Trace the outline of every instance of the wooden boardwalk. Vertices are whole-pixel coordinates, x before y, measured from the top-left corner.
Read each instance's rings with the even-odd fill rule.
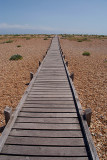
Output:
[[[52,39],[52,43],[47,53],[47,54],[38,70],[38,71],[32,80],[28,88],[22,98],[15,112],[11,118],[4,131],[0,139],[0,149],[1,153],[0,156],[0,160],[79,160],[98,159],[96,152],[93,151],[88,143],[89,140],[91,140],[89,130],[85,132],[83,121],[80,116],[81,108],[77,108],[78,102],[76,104],[75,93],[71,87],[72,81],[69,80],[66,65],[65,67],[64,61],[61,54],[59,42],[57,37]],[[89,136],[87,139],[87,134]]]

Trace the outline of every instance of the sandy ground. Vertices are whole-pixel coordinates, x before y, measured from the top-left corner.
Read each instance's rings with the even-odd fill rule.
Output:
[[[5,106],[9,106],[13,108],[13,110],[15,109],[22,96],[24,92],[27,87],[25,84],[29,83],[30,79],[30,72],[36,73],[35,72],[37,71],[38,67],[38,62],[41,61],[42,61],[43,57],[46,53],[47,48],[48,48],[50,43],[50,39],[46,40],[43,39],[45,38],[33,38],[26,40],[26,38],[11,38],[14,41],[11,43],[6,43],[2,44],[2,42],[4,42],[8,40],[9,39],[7,36],[4,40],[4,38],[1,38],[0,43],[0,125],[1,127],[4,123],[4,118],[3,114]],[[22,60],[14,61],[9,61],[9,58],[15,54],[19,54],[23,56],[23,58]],[[21,45],[21,47],[17,47],[17,45]]]
[[[106,160],[107,154],[106,156],[107,136],[106,128],[107,120],[107,111],[106,113],[107,107],[107,39],[94,39],[90,41],[86,41],[82,42],[72,41],[65,39],[60,39],[62,49],[68,62],[69,66],[68,68],[70,72],[74,72],[74,84],[76,89],[79,96],[80,101],[82,105],[83,109],[90,108],[92,109],[92,119],[90,129],[99,157],[102,160]],[[89,56],[84,56],[81,54],[85,51],[87,51],[91,53],[91,55]]]

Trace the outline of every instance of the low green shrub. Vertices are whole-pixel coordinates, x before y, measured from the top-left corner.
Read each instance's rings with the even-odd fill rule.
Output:
[[[82,42],[82,40],[77,40],[78,42]]]
[[[26,37],[26,40],[30,40],[31,38],[30,37]]]
[[[21,47],[21,45],[17,45],[17,47]]]
[[[86,51],[81,54],[84,56],[90,56],[90,53]]]
[[[20,60],[24,58],[20,55],[18,54],[17,54],[16,55],[12,55],[9,60]]]
[[[89,40],[85,37],[81,38],[78,38],[77,41],[80,42],[86,41]]]
[[[5,41],[5,43],[12,43],[14,41],[12,40],[7,40],[9,41]]]
[[[46,38],[45,36],[44,40],[48,40],[47,36]]]

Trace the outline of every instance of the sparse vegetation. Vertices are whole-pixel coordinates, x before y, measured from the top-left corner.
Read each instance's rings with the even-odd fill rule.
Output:
[[[77,39],[78,42],[81,42],[89,40],[85,37]]]
[[[3,42],[5,43],[12,43],[14,41],[12,40],[8,40],[8,41]]]
[[[51,35],[47,35],[47,38],[51,38]]]
[[[48,40],[47,36],[46,38],[45,36],[44,40]]]
[[[82,40],[78,40],[78,42],[82,42]]]
[[[19,37],[21,35],[19,34],[14,34],[10,36],[16,37]]]
[[[30,40],[31,38],[30,37],[26,37],[26,40]]]
[[[83,34],[85,35],[81,34],[62,34],[60,35],[61,39],[67,39],[71,41],[75,41],[80,42],[87,41],[87,42],[92,40],[95,39],[103,39],[101,40],[107,39],[107,36],[105,35],[93,35]]]
[[[90,56],[90,53],[86,51],[81,54],[84,56]]]
[[[44,40],[49,40],[47,39],[52,38],[52,35],[45,34],[44,36]]]
[[[21,47],[21,45],[17,45],[17,47]]]
[[[17,54],[16,55],[12,55],[9,60],[20,60],[24,58],[20,55],[18,54]]]

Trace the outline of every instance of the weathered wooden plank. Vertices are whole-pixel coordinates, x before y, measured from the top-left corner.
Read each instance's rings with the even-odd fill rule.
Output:
[[[67,109],[71,108],[75,108],[75,105],[73,104],[38,104],[34,103],[36,104],[24,104],[23,107],[30,108],[28,107],[35,108],[35,107],[42,108],[47,108],[45,107],[52,108],[63,108]]]
[[[63,79],[66,80],[64,79],[68,80],[66,76],[67,75],[57,75],[59,76],[51,75],[40,75],[36,78],[39,79],[55,79],[53,78],[58,79]]]
[[[51,106],[54,105],[59,105],[57,104],[62,105],[64,104],[65,105],[70,105],[74,104],[74,101],[62,101],[64,102],[58,101],[42,101],[44,100],[40,101],[35,100],[37,101],[30,101],[26,100],[24,104],[35,104],[33,105],[38,104],[38,105],[41,104],[47,105],[46,104]]]
[[[38,77],[37,81],[33,84],[40,84],[44,83],[47,84],[46,82],[48,81],[49,82],[48,85],[49,83],[52,84],[64,84],[69,85],[67,84],[68,82],[65,78],[62,82],[62,77],[58,77],[58,75],[55,79],[55,82],[54,80],[54,76],[52,77],[51,78],[46,75],[46,79],[45,77],[41,78]]]
[[[65,70],[60,68],[51,68],[49,69],[47,68],[40,71],[41,75],[42,74],[46,72],[46,73],[50,73],[53,74],[53,72],[56,73],[62,73],[64,76],[66,74]],[[56,63],[55,65],[57,65]],[[53,63],[53,62],[52,61],[52,63]]]
[[[41,70],[40,75],[45,75],[45,77],[47,73],[49,75],[58,75],[56,74],[64,76],[67,74],[65,72],[61,71],[57,71],[53,70],[55,71],[49,70],[51,71],[42,71]],[[45,74],[45,73],[46,73],[46,74]]]
[[[46,147],[34,146],[36,147],[32,146],[27,146],[11,145],[5,145],[2,151],[2,153],[8,152],[7,153],[7,154],[11,154],[12,153],[14,155],[30,155],[34,156],[32,155],[38,156],[36,155],[41,156],[87,156],[87,155],[85,147]]]
[[[64,83],[65,82],[66,84],[67,80],[46,80],[44,81],[44,79],[41,80],[36,80],[36,82],[47,82],[47,83],[52,82],[60,83]]]
[[[52,118],[57,117],[77,117],[77,113],[44,113],[46,112],[42,113],[30,113],[24,112],[20,112],[19,115],[21,117],[36,117],[34,118],[38,117],[36,118],[43,117],[47,117],[49,118],[54,117]]]
[[[43,88],[41,89],[46,88],[48,89],[48,88],[52,89],[53,88],[58,89],[62,88],[60,89],[70,89],[69,86],[60,85],[62,86],[59,85],[58,87],[58,83],[56,86],[51,86],[53,85],[48,86],[42,85],[44,86],[40,85],[35,86],[37,85],[33,85],[33,88]]]
[[[48,88],[46,89],[51,88],[56,88],[60,89],[61,88],[65,89],[69,89],[69,85],[63,84],[58,84],[60,83],[56,84],[50,84],[52,83],[46,84],[48,83],[38,84],[36,83],[32,86],[35,87],[42,88],[40,87],[44,88]]]
[[[58,73],[59,73],[59,75],[65,76],[67,74],[63,71],[57,71],[57,68],[54,72],[51,71],[41,71],[40,70],[39,75],[44,75],[44,72],[47,73],[45,74],[52,73],[49,75],[54,75]],[[52,63],[53,63],[53,62],[52,61]],[[55,65],[56,65],[56,64],[55,63]]]
[[[34,157],[30,156],[32,157],[26,156],[18,156],[4,155],[0,155],[0,160],[88,160],[88,157],[38,157],[36,156]]]
[[[59,74],[63,75],[67,74],[63,71],[59,71],[61,70],[57,71],[57,70],[58,69],[54,70],[54,73],[52,70],[48,71],[49,70],[42,71],[44,70],[40,71],[41,76],[42,75],[45,73],[51,73],[52,75],[55,74],[59,73]],[[57,65],[57,64],[56,63],[56,65]]]
[[[57,131],[59,130],[30,130],[26,129],[28,130],[21,129],[23,130],[19,129],[12,129],[10,133],[11,136],[21,136],[25,137],[23,136],[32,137],[55,137],[53,138],[58,137],[62,138],[61,137],[63,138],[66,137],[64,138],[69,137],[67,138],[71,137],[80,138],[78,137],[83,137],[82,132],[78,130],[79,131],[75,130],[77,131],[73,130],[74,131],[69,130],[65,131],[67,130],[63,131],[65,130],[59,131],[61,130]]]
[[[49,101],[47,102],[52,101],[59,101],[60,103],[60,100],[63,104],[63,101],[73,101],[73,98],[71,97],[39,97],[31,96],[29,97],[28,95],[27,100],[28,101],[37,101],[35,100],[40,101]]]
[[[26,100],[24,104],[45,104],[43,105],[47,104],[51,105],[55,104],[54,105],[58,104],[63,105],[63,104],[66,105],[70,105],[74,104],[74,101],[50,101],[46,100],[48,101],[41,100],[43,101],[34,100],[36,101],[32,100],[34,101],[28,100]]]
[[[61,61],[61,57],[60,56],[59,59],[60,61],[58,62],[61,64],[58,64],[58,67],[56,66],[55,65],[56,62],[55,61],[53,67],[52,65],[51,65],[50,69],[48,65],[46,68],[46,65],[43,65],[42,70],[49,69],[47,70],[53,69],[57,69],[55,68],[60,69],[60,67],[62,71],[63,69],[65,72],[64,67],[61,66],[63,65]],[[57,55],[55,59],[52,57],[50,58],[50,62],[52,58],[52,61],[54,61],[58,60],[57,57],[58,59]],[[49,59],[47,59],[48,61],[49,61]],[[49,64],[50,64],[51,63],[49,63]]]
[[[63,92],[66,91],[70,91],[70,88],[63,88],[59,87],[61,88],[55,87],[47,87],[49,88],[42,86],[44,87],[39,87],[33,86],[32,89],[32,91],[59,91]]]
[[[54,130],[80,130],[80,125],[78,124],[49,124],[35,123],[15,123],[13,127],[13,128],[18,129],[34,129],[32,130],[37,129],[38,129],[45,130],[43,129]]]
[[[44,78],[48,76],[48,77],[51,76],[58,76],[59,77],[66,76],[66,74],[62,72],[58,72],[52,71],[53,72],[49,71],[51,72],[47,71],[43,71],[45,72],[42,72],[38,75],[43,76],[44,76]],[[67,81],[65,80],[61,79],[64,81]],[[60,78],[59,80],[61,80]]]
[[[34,95],[36,97],[72,97],[71,93],[67,94],[69,93],[64,94],[66,93],[61,94],[63,93],[59,92],[61,93],[53,92],[42,92],[38,91],[40,92],[29,92],[29,95],[27,96],[31,96]]]
[[[54,83],[49,81],[49,79],[41,79],[41,82],[39,83],[34,83],[34,85],[50,85],[54,86],[58,85],[63,86],[64,85],[69,87],[69,83],[68,85],[67,82],[58,82]],[[45,81],[48,80],[48,83]],[[39,81],[38,80],[38,82],[39,82]]]
[[[35,95],[40,96],[38,95],[43,96],[52,96],[50,95],[55,96],[62,96],[67,97],[71,96],[72,98],[71,92],[64,92],[64,93],[56,91],[50,92],[52,91],[31,91],[30,90],[29,95]]]
[[[35,81],[35,83],[34,84],[37,83],[38,85],[39,83],[46,83],[48,81],[49,83],[51,83],[51,84],[68,84],[68,81],[67,78],[65,77],[66,79],[63,79],[62,76],[54,76],[54,75],[51,75],[51,77],[47,75],[42,77],[42,78],[41,77],[39,78],[39,75],[38,78],[36,80],[38,80],[38,81]],[[54,79],[54,78],[56,78]],[[55,81],[54,81],[55,80]]]
[[[48,67],[53,68],[57,68],[55,69],[59,68],[63,68],[63,63],[57,64],[57,66],[55,66],[55,63],[50,64],[52,63],[48,63],[48,65],[46,64],[43,65],[43,68],[50,68]],[[56,58],[57,58],[57,57],[56,56]],[[59,56],[59,58],[60,58],[60,57]]]
[[[50,85],[57,85],[60,84],[58,85],[63,86],[64,85],[69,87],[69,83],[68,85],[66,80],[64,81],[60,81],[56,80],[54,83],[52,79],[51,81],[48,79],[40,79],[42,80],[37,80],[36,84],[35,82],[34,85],[39,84],[37,85],[41,84],[45,85],[43,84]]]
[[[24,117],[25,118],[21,117],[18,117],[16,121],[16,122],[27,123],[63,123],[61,124],[66,123],[79,123],[78,118],[30,118],[26,117],[28,118]]]
[[[42,87],[43,88],[37,87],[32,87],[32,90],[36,90],[34,91],[39,90],[54,91],[62,91],[60,92],[64,91],[62,92],[67,91],[65,92],[70,91],[72,90],[69,88],[48,88],[44,87],[46,88]]]
[[[42,66],[41,71],[56,71],[56,68],[47,68],[49,69],[45,68],[43,68]],[[57,68],[57,71],[65,73],[65,69],[63,68]]]
[[[47,83],[41,84],[36,84],[36,83],[32,86],[35,87],[44,87],[51,88],[49,87],[53,88],[57,88],[58,87],[63,88],[63,86],[67,88],[70,86],[67,84],[68,85],[64,84],[50,84],[52,83],[48,84]]]
[[[56,76],[56,78],[53,77],[55,76],[49,77],[47,75],[45,79],[45,77],[41,78],[38,77],[37,80],[38,81],[33,84],[42,84],[46,83],[45,84],[49,85],[48,84],[57,84],[64,85],[62,84],[68,85],[67,82],[68,84],[67,79],[60,77]],[[46,82],[47,81],[50,83],[47,84]],[[52,81],[53,80],[55,79],[55,82]],[[63,79],[65,81],[60,81]],[[39,83],[39,81],[40,81],[40,82]],[[50,81],[50,80],[51,80],[51,81]]]
[[[49,92],[47,95],[46,91],[44,94],[42,91],[42,94],[38,94],[36,91],[36,93],[34,92],[30,92],[28,96],[29,97],[43,98],[72,98],[73,100],[73,96],[70,94],[56,94],[54,93],[53,95],[52,91],[50,95]],[[39,91],[39,93],[40,93],[40,92]]]
[[[58,108],[54,109],[56,108],[44,108],[46,107],[42,108],[25,108],[23,107],[21,111],[22,112],[46,112],[44,113],[49,112],[55,113],[53,112],[57,113],[60,112],[60,113],[64,112],[65,113],[70,113],[68,112],[72,113],[76,113],[76,109],[74,108],[69,109],[71,108],[67,109],[63,109],[63,108],[58,109],[60,108],[56,109]]]
[[[47,74],[46,76],[38,76],[37,80],[38,80],[38,82],[37,83],[43,83],[43,82],[39,82],[39,80],[41,81],[41,80],[46,81],[47,79],[49,82],[50,80],[54,80],[55,79],[57,82],[58,80],[62,80],[63,79],[64,81],[66,81],[65,83],[67,83],[67,78],[63,76],[63,77],[62,76],[58,76],[59,75],[55,76],[55,75],[48,76]],[[52,83],[54,83],[55,84],[56,82],[54,83],[53,81]],[[64,82],[61,82],[61,83],[64,83]],[[35,82],[36,83],[36,82]]]
[[[67,87],[69,87],[69,84],[65,83],[64,83],[57,82],[59,83],[48,82],[47,84],[46,80],[42,79],[44,81],[40,83],[34,83],[33,87],[34,86],[45,86],[43,85],[48,86],[54,86],[54,87],[58,85],[61,87],[61,86],[64,87],[62,86]],[[48,79],[47,78],[47,80],[48,80]]]
[[[53,88],[49,89],[43,88],[45,89],[41,88],[37,89],[37,87],[35,90],[34,86],[31,91],[32,92],[36,92],[34,93],[39,92],[44,92],[42,93],[46,92],[44,93],[49,92],[58,94],[56,93],[58,93],[62,94],[60,93],[66,93],[64,94],[68,93],[71,93],[71,90],[70,89],[66,89],[60,88],[61,89]]]
[[[48,138],[44,137],[46,138],[34,137],[19,137],[9,136],[8,139],[7,139],[5,144],[9,144],[9,145],[13,144],[16,145],[14,144],[18,145],[16,144],[21,145],[32,145],[36,146],[34,145],[39,146],[39,145],[42,146],[64,146],[62,147],[67,146],[72,146],[70,147],[77,146],[79,147],[80,146],[85,146],[84,143],[83,138]]]
[[[48,63],[48,65],[45,63],[43,66],[43,68],[50,68],[48,67],[53,68],[62,68],[63,66],[62,60],[60,64],[57,64],[57,66],[55,66],[55,63],[50,64],[52,63]],[[59,56],[55,57],[58,58],[58,57]],[[60,56],[59,59],[61,58]]]
[[[60,78],[56,79],[55,83],[54,81],[52,81],[54,79],[51,79],[51,81],[50,80],[47,76],[47,79],[38,79],[38,81],[34,83],[34,85],[37,84],[41,84],[45,85],[43,84],[48,85],[57,85],[57,84],[61,85],[65,85],[69,86],[68,81],[65,80],[64,82],[60,81],[58,81],[59,79]],[[48,84],[47,82],[48,80]]]
[[[47,72],[46,71],[44,75],[44,71],[43,73],[39,73],[39,76],[43,76],[43,78],[45,74],[45,78],[47,76],[58,76],[59,77],[66,76],[66,75],[61,73],[57,73],[51,72],[52,73]]]

